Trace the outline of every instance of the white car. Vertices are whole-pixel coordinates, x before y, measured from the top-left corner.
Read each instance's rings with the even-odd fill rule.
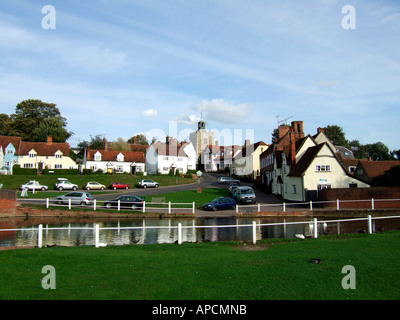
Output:
[[[61,191],[64,190],[74,190],[74,191],[78,189],[78,185],[72,183],[68,181],[68,179],[61,178],[57,178],[58,182],[55,184],[55,188]]]
[[[31,181],[29,182],[24,184],[20,186],[20,190],[33,190],[31,191],[38,190],[44,191],[48,190],[48,186],[44,185],[42,185],[37,181]]]
[[[84,189],[88,190],[92,190],[94,189],[98,190],[102,190],[106,189],[105,185],[103,185],[97,182],[91,181],[92,182],[87,182],[85,186],[84,185]]]

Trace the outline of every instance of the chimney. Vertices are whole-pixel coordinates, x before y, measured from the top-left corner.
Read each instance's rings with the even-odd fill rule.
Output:
[[[107,153],[108,149],[108,142],[104,137],[104,149]]]
[[[320,132],[324,133],[324,128],[318,127],[317,132],[317,134],[322,133]]]
[[[137,137],[135,137],[137,136],[133,137],[133,143],[136,144],[137,144]]]
[[[304,138],[303,125],[303,121],[293,121],[292,124],[292,130],[294,130],[296,140],[297,139]]]
[[[284,136],[288,131],[289,133],[290,128],[289,126],[281,125],[283,126],[279,126],[278,129],[278,139],[279,139]]]
[[[250,139],[246,139],[245,142],[245,147],[249,147],[247,146],[251,145],[251,143]]]
[[[47,137],[47,144],[52,144],[52,136],[50,135],[48,136]]]
[[[166,144],[169,144],[170,142],[170,137],[168,136],[166,136]]]
[[[296,164],[296,144],[295,146],[296,141],[295,137],[296,133],[294,131],[292,127],[292,131],[290,133],[290,159],[291,169],[293,169]]]

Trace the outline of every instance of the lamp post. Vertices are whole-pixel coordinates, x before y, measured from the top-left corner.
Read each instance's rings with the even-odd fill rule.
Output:
[[[202,173],[200,170],[196,172],[196,176],[197,175],[199,179],[198,182],[197,193],[202,193],[201,184],[200,186]]]

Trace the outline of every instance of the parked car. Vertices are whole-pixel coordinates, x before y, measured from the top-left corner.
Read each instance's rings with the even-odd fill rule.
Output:
[[[130,187],[130,185],[128,185],[122,182],[114,182],[108,187],[111,189],[129,189]]]
[[[235,183],[240,184],[240,180],[234,179],[231,177],[220,177],[219,179],[218,177],[218,182],[222,184]]]
[[[217,198],[208,203],[204,204],[203,209],[206,210],[212,210],[214,211],[226,209],[230,209],[234,210],[236,207],[236,203],[235,199],[228,197],[220,197],[218,198]]]
[[[72,204],[89,205],[93,203],[94,198],[93,197],[90,193],[82,192],[70,192],[63,195],[55,197],[55,202],[59,204],[68,204],[70,199]]]
[[[129,209],[135,210],[140,207],[143,207],[143,203],[144,201],[143,199],[136,196],[121,196],[115,199],[104,201],[104,206],[108,208],[108,209],[113,208],[117,208],[118,206],[118,201],[120,201],[120,208],[131,208]]]
[[[34,181],[29,181],[29,182],[24,184],[20,186],[20,190],[33,190],[31,191],[35,190],[35,191],[39,190],[44,191],[48,190],[48,186],[45,185],[41,185],[38,181],[36,181],[32,180]]]
[[[230,183],[230,185],[228,191],[232,196],[234,194],[236,189],[237,189],[239,185],[236,183]]]
[[[89,190],[93,189],[94,190],[104,190],[106,187],[103,185],[97,182],[91,181],[92,182],[87,182],[83,189]]]
[[[138,186],[141,187],[145,188],[149,187],[153,187],[158,188],[159,186],[158,182],[156,182],[150,179],[141,179],[140,181],[139,179]]]
[[[256,196],[254,191],[252,187],[245,186],[243,187],[238,187],[236,193],[236,198],[237,202],[242,204],[247,203],[256,203]]]
[[[63,178],[59,178],[58,177],[57,182],[55,185],[55,189],[57,189],[61,191],[64,190],[74,190],[74,191],[78,189],[78,185],[74,184],[73,184],[67,179]]]

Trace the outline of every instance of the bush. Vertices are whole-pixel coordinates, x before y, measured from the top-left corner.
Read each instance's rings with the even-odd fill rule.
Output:
[[[21,168],[20,165],[14,165],[13,168],[13,175],[37,175],[37,169],[35,168]]]
[[[78,169],[47,169],[47,168],[42,171],[43,176],[44,175],[48,175],[50,174],[59,175],[76,175],[79,173]]]

